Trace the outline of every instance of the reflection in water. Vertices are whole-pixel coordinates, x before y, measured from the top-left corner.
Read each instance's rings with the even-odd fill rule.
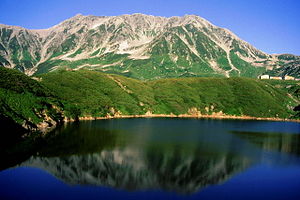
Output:
[[[300,156],[300,134],[289,134],[279,133],[257,132],[248,132],[232,131],[234,134],[252,143],[265,150],[275,151],[280,152],[286,153],[293,154],[297,156]]]
[[[40,150],[38,156],[33,156],[20,166],[29,166],[42,168],[69,184],[82,184],[108,186],[130,190],[159,189],[181,193],[193,193],[208,185],[218,184],[228,179],[235,174],[256,163],[264,162],[266,153],[268,161],[277,162],[277,153],[281,151],[281,157],[287,162],[298,162],[300,139],[298,134],[279,134],[251,132],[251,123],[244,122],[243,126],[249,132],[234,129],[240,129],[235,122],[218,122],[194,120],[142,119],[137,120],[120,120],[85,122],[69,124],[59,130],[57,136],[52,138],[46,146]]]
[[[231,155],[217,155],[205,156],[187,155],[175,149],[169,149],[171,155],[167,155],[162,152],[149,150],[145,155],[133,149],[128,148],[124,149],[117,149],[110,151],[105,150],[100,153],[96,153],[84,155],[74,155],[66,157],[53,157],[49,158],[43,157],[33,157],[21,165],[38,167],[46,170],[57,177],[70,184],[89,184],[106,186],[110,186],[132,190],[143,189],[155,189],[153,188],[175,191],[183,193],[190,192],[195,192],[202,187],[211,184],[215,184],[227,179],[234,173],[243,169],[250,163],[247,159]]]

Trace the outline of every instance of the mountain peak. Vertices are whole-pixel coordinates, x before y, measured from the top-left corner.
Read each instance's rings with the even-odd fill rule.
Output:
[[[77,14],[76,15],[65,20],[62,22],[75,20],[81,19],[85,17],[87,16],[85,16],[80,13],[79,13]]]
[[[151,15],[147,15],[142,13],[134,13],[130,15],[135,16],[149,16]]]
[[[78,13],[73,17],[79,17],[84,16],[80,13]]]
[[[187,14],[182,17],[186,18],[197,19],[201,18],[199,19],[202,19],[200,16],[191,14]]]
[[[48,29],[40,30],[29,30],[19,31],[19,27],[0,25],[0,65],[12,68],[17,68],[29,74],[46,72],[61,68],[71,67],[75,69],[85,68],[118,73],[141,79],[153,79],[167,77],[196,76],[240,76],[257,77],[268,69],[279,68],[295,61],[292,65],[297,67],[298,57],[286,56],[271,56],[257,49],[239,38],[229,30],[215,26],[205,19],[195,15],[190,15],[166,17],[147,15],[139,13],[116,16],[95,16],[78,14]]]

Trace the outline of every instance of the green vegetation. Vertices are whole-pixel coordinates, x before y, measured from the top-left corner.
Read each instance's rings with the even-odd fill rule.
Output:
[[[297,106],[293,109],[296,113],[293,118],[300,118],[300,82],[298,81],[288,80],[290,81],[274,80],[262,80],[265,82],[272,85],[272,86],[281,90],[284,92],[289,94],[299,105]]]
[[[118,110],[123,114],[144,114],[148,111],[158,114],[181,114],[188,113],[189,108],[196,108],[204,114],[210,114],[220,112],[231,115],[244,115],[258,117],[274,117],[287,118],[291,117],[295,114],[291,109],[297,105],[296,101],[289,97],[286,91],[282,89],[274,87],[270,83],[260,80],[244,78],[185,78],[163,79],[145,82],[121,76],[85,70],[77,71],[58,71],[41,75],[42,83],[64,101],[77,108],[77,112],[82,116],[106,116],[107,114],[114,115]]]
[[[80,47],[77,51],[69,56],[67,57],[73,58],[77,55],[82,53],[82,49]]]
[[[52,93],[38,82],[30,78],[24,74],[18,71],[0,67],[0,112],[1,116],[12,120],[16,122],[21,125],[25,124],[31,128],[35,128],[38,123],[45,121],[46,116],[56,121],[59,121],[61,117],[60,108],[62,105]]]
[[[119,110],[124,114],[140,114],[144,113],[143,108],[138,105],[137,96],[127,92],[118,85],[116,81],[124,79],[123,77],[109,75],[98,72],[94,72],[82,70],[78,71],[65,71],[61,70],[56,72],[41,75],[43,80],[42,83],[58,95],[61,99],[70,103],[80,110],[81,116],[91,115],[94,116],[104,116],[108,113],[110,113],[112,108]],[[136,93],[149,90],[149,88],[141,82],[133,79],[126,78],[126,83],[140,91]],[[111,79],[115,77],[115,80]]]
[[[159,99],[159,106],[164,105],[170,109],[175,114],[183,113],[187,112],[188,108],[195,107],[199,109],[203,113],[221,112],[232,115],[245,115],[259,117],[288,117],[290,114],[286,106],[293,102],[282,91],[278,90],[273,87],[258,80],[243,78],[191,78],[187,79],[171,79],[167,81],[163,80],[156,81],[152,83],[155,90],[156,99]],[[210,108],[209,112],[204,108]]]
[[[236,54],[231,51],[230,53],[230,57],[233,65],[237,67],[240,71],[241,72],[240,76],[244,77],[248,77],[255,78],[259,76],[261,74],[267,70],[263,67],[257,67],[253,66],[247,62],[239,58]]]
[[[109,115],[113,116],[118,114],[127,115],[144,114],[149,111],[155,114],[188,114],[192,108],[204,114],[212,114],[221,112],[228,115],[244,115],[258,117],[300,118],[299,110],[292,110],[299,104],[300,90],[299,82],[293,81],[260,80],[245,78],[224,78],[220,77],[200,78],[196,77],[163,79],[150,81],[142,81],[118,75],[85,70],[73,71],[60,70],[38,76],[40,81],[36,81],[18,71],[0,67],[0,92],[1,116],[14,121],[21,125],[25,125],[31,129],[35,129],[36,125],[42,122],[52,123],[54,121],[59,122],[63,116],[75,119],[80,116],[88,116],[97,117]]]

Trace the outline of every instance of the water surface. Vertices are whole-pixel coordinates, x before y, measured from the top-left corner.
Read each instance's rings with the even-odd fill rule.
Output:
[[[300,123],[280,122],[197,119],[174,119],[156,118],[154,119],[119,119],[90,121],[68,124],[56,130],[53,137],[37,152],[28,159],[14,167],[0,172],[0,199],[73,199],[200,199],[300,199]]]

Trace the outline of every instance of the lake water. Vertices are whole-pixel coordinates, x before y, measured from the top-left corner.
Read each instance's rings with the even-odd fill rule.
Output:
[[[0,199],[146,199],[282,199],[287,200],[300,199],[300,123],[287,122],[248,121],[230,120],[150,118],[148,119],[122,119],[87,121],[67,124],[55,131],[55,135],[33,155],[28,159],[11,168],[0,171]]]

